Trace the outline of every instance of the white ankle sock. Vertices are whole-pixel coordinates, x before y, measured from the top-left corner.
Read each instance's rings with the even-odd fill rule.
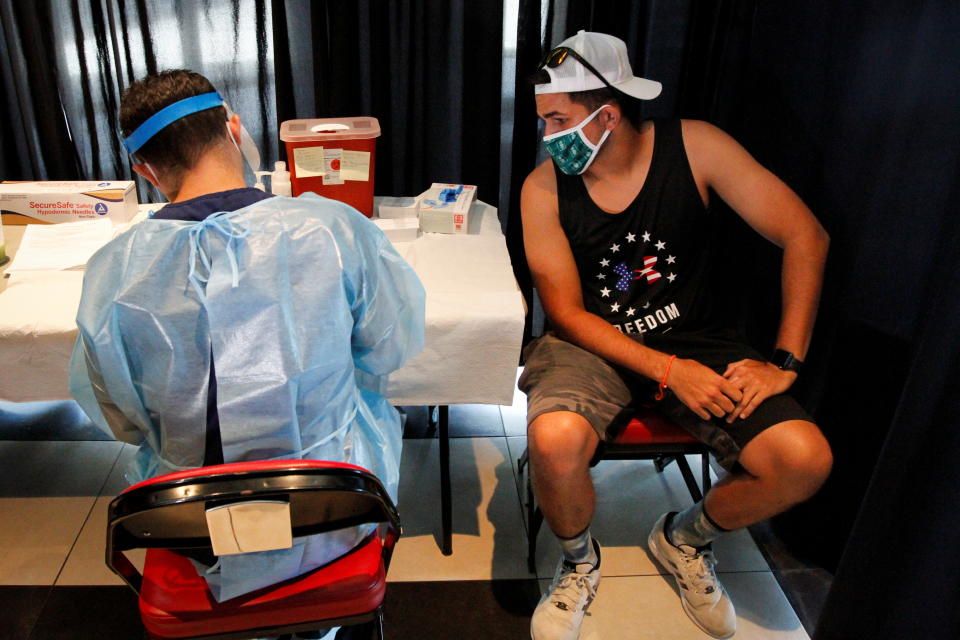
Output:
[[[578,535],[567,539],[557,536],[563,552],[564,561],[573,566],[581,564],[588,563],[595,566],[598,560],[590,534],[589,527]]]
[[[720,527],[708,516],[701,501],[684,511],[675,514],[667,527],[666,535],[668,540],[676,546],[683,545],[700,548],[709,544],[727,530]]]

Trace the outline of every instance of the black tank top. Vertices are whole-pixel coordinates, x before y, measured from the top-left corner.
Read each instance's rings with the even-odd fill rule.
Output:
[[[713,311],[709,273],[712,263],[711,241],[715,234],[715,218],[704,205],[696,186],[683,145],[680,120],[675,119],[654,119],[654,145],[650,167],[642,189],[631,204],[621,213],[607,214],[591,200],[581,176],[568,176],[556,170],[560,221],[573,252],[580,278],[585,309],[603,318],[623,333],[647,340],[665,332],[680,331],[684,333],[708,331],[718,326]]]

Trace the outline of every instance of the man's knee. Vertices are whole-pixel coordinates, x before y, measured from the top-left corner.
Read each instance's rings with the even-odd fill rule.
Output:
[[[802,502],[816,493],[829,476],[834,461],[829,443],[815,424],[804,421],[792,421],[775,426],[760,435],[748,447],[756,443],[761,449],[749,452],[745,449],[755,463],[754,475],[765,476],[781,485],[793,502]]]
[[[831,448],[824,437],[819,432],[802,436],[796,446],[787,455],[784,465],[795,484],[797,494],[795,498],[798,502],[806,500],[814,495],[822,486],[827,479],[832,469],[833,460]]]
[[[535,466],[544,470],[548,468],[557,472],[571,472],[588,466],[598,443],[599,438],[590,423],[581,415],[566,411],[557,411],[539,415],[528,427],[528,449]]]

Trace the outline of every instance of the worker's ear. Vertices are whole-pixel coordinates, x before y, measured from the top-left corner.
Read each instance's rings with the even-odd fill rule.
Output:
[[[143,163],[139,164],[133,164],[131,165],[134,171],[149,182],[158,189],[160,189],[159,179],[156,176],[149,165]]]
[[[240,116],[237,114],[233,114],[227,121],[227,127],[229,135],[231,135],[236,144],[239,146],[241,138],[241,125]]]

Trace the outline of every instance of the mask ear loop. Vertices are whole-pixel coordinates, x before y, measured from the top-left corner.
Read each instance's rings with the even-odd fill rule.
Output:
[[[154,183],[158,184],[160,182],[158,177],[155,171],[150,164],[146,162],[141,163],[146,168],[154,179]]]
[[[611,105],[605,104],[600,107],[587,119],[577,127],[577,135],[581,137],[585,144],[592,148],[592,152],[590,157],[586,163],[576,175],[582,175],[592,164],[597,157],[602,146],[611,132],[611,129],[605,129],[601,137],[595,145],[592,144],[583,132],[584,127],[597,116],[602,110]]]
[[[240,140],[239,145],[234,138],[232,132],[229,127],[229,121],[234,114],[226,101],[223,101],[223,106],[227,114],[227,135],[235,147],[241,154],[255,176],[261,167],[261,156],[256,144],[244,125],[240,123]]]
[[[610,129],[607,129],[593,148],[593,152],[587,162],[576,175],[582,175],[590,166],[597,156],[601,147],[610,133]],[[579,133],[587,144],[590,144],[585,135],[583,135],[581,130]]]

